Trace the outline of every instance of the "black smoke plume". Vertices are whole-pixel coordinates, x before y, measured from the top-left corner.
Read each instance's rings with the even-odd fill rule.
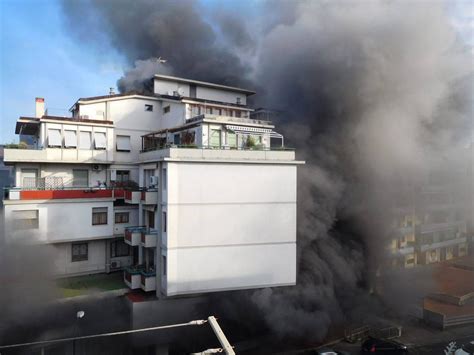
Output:
[[[390,207],[406,186],[416,184],[432,166],[442,166],[442,159],[450,159],[466,141],[472,110],[470,79],[472,71],[468,50],[462,46],[450,24],[446,8],[450,4],[439,2],[367,1],[361,2],[331,1],[312,1],[224,2],[218,11],[208,4],[191,1],[90,1],[83,2],[63,1],[63,9],[76,36],[100,32],[111,46],[121,52],[131,66],[117,84],[120,90],[143,89],[142,82],[158,71],[196,79],[257,89],[256,105],[274,108],[284,112],[276,123],[307,164],[299,170],[298,243],[299,270],[297,287],[251,291],[246,301],[258,310],[271,330],[282,337],[301,337],[321,340],[334,325],[367,314],[368,296],[378,265],[386,259],[387,233],[390,220]],[[160,56],[169,61],[162,66],[153,59]],[[76,18],[92,26],[80,26]]]

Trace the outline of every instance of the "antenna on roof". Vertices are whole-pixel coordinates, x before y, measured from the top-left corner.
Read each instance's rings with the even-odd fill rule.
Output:
[[[114,95],[115,94],[114,89],[113,87],[110,87],[109,91],[109,95]]]
[[[167,62],[167,60],[162,58],[161,56],[157,58],[156,61],[161,64],[163,64]]]

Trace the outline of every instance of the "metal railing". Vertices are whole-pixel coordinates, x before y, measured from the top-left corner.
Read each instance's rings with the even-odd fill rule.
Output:
[[[180,144],[167,143],[163,144],[159,144],[150,146],[146,146],[139,152],[146,152],[172,148],[185,149],[190,149],[213,150],[228,150],[251,151],[295,151],[295,148],[285,147],[286,146],[278,147],[267,147],[261,144],[257,144],[254,146],[249,147],[243,146],[216,145],[209,144],[207,145],[185,144]]]

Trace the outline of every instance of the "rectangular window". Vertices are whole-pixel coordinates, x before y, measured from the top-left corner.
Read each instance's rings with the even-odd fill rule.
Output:
[[[13,211],[12,218],[13,216],[13,225],[15,229],[39,229],[39,210],[22,210],[20,211]]]
[[[64,144],[66,148],[76,148],[77,146],[77,140],[76,131],[74,130],[66,130],[64,131],[65,139],[65,144]]]
[[[112,258],[117,257],[129,256],[130,252],[130,249],[128,244],[121,240],[117,241],[113,241],[110,246],[111,247],[110,252],[110,254]]]
[[[190,97],[192,98],[196,98],[196,93],[197,89],[196,85],[191,84],[190,87]]]
[[[222,109],[221,108],[217,108],[216,111],[216,115],[222,115]]]
[[[210,138],[210,145],[213,147],[220,147],[221,145],[221,130],[211,129]]]
[[[88,260],[88,243],[72,243],[72,248],[71,253],[72,257],[71,261],[73,262],[82,261]]]
[[[180,143],[180,134],[174,134],[173,141],[175,145],[179,145]]]
[[[167,169],[165,168],[163,168],[163,175],[162,179],[163,189],[166,190],[167,188]]]
[[[88,177],[88,170],[82,169],[73,169],[73,179],[72,183],[73,187],[87,187],[89,186]]]
[[[106,149],[106,133],[104,132],[94,132],[94,148],[97,149]]]
[[[162,255],[162,275],[165,276],[167,275],[167,259],[165,255]]]
[[[212,112],[213,112],[211,107],[206,107],[205,112],[207,114],[212,114]]]
[[[168,105],[169,106],[165,106],[163,109],[163,113],[165,114],[170,112],[170,106]]]
[[[130,172],[127,170],[117,170],[116,173],[116,182],[121,183],[128,182],[130,178]]]
[[[116,137],[116,150],[119,151],[125,152],[129,152],[131,151],[131,147],[130,136],[118,135]]]
[[[22,187],[25,188],[38,188],[38,170],[36,169],[21,169],[21,179]]]
[[[163,232],[166,233],[167,231],[167,212],[165,211],[163,211]]]
[[[153,110],[153,105],[149,104],[145,104],[145,111],[150,112],[154,111]]]
[[[79,149],[87,149],[87,150],[91,149],[91,132],[85,131],[80,131],[79,134]]]
[[[61,147],[62,145],[61,129],[48,129],[48,146],[51,147]]]
[[[108,208],[106,207],[100,207],[98,208],[92,208],[92,225],[104,225],[108,224],[107,220],[108,212]]]
[[[129,212],[116,212],[115,215],[115,223],[118,224],[129,223]]]
[[[227,131],[227,145],[230,147],[237,147],[236,133],[231,131]]]
[[[241,103],[241,98],[239,97],[236,98],[236,102],[239,106]]]
[[[241,111],[236,110],[235,113],[235,117],[236,117],[240,118],[241,116]]]

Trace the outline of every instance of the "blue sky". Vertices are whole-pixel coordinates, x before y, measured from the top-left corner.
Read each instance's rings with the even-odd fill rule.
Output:
[[[68,115],[67,109],[81,96],[102,95],[108,93],[109,87],[115,87],[116,81],[123,72],[124,60],[112,48],[104,48],[99,52],[91,46],[76,42],[69,34],[64,24],[59,3],[54,0],[0,0],[0,143],[7,143],[18,140],[14,132],[15,122],[19,116],[34,115],[35,105],[35,96],[44,97],[51,114]]]
[[[64,23],[58,0],[0,0],[0,144],[18,140],[14,132],[15,122],[19,116],[34,116],[34,100],[37,96],[44,97],[50,114],[68,115],[67,109],[80,97],[108,94],[109,87],[115,87],[117,79],[121,76],[126,65],[125,60],[116,51],[109,47],[100,48],[79,42],[70,36]],[[474,37],[473,33],[474,23],[473,2],[469,0],[459,0],[448,2],[453,25],[466,43],[472,47],[474,46]],[[202,1],[207,6],[211,6],[215,0]]]

